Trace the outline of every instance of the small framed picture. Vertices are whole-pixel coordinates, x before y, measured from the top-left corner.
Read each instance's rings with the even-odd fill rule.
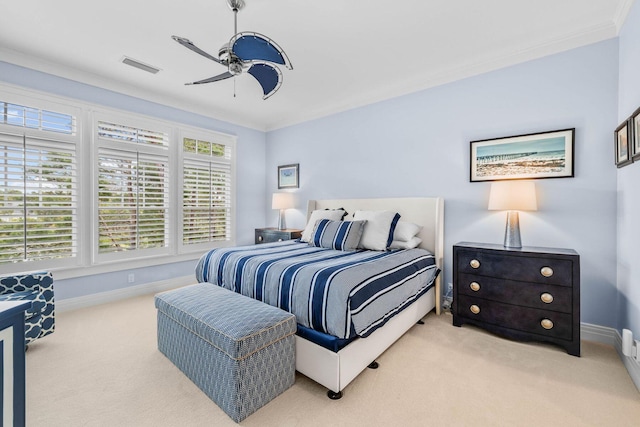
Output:
[[[292,164],[286,165],[278,166],[278,189],[293,188],[299,188],[299,164]]]
[[[631,152],[633,161],[640,161],[640,108],[638,108],[632,115],[630,119],[630,129],[631,139],[629,142],[632,148]]]
[[[504,180],[523,179],[574,177],[574,140],[575,128],[561,130],[474,141],[470,142],[470,181],[474,182]]]
[[[614,134],[615,154],[615,163],[618,168],[625,166],[632,163],[631,150],[629,143],[631,134],[630,129],[632,121],[629,119],[620,124],[616,129]]]

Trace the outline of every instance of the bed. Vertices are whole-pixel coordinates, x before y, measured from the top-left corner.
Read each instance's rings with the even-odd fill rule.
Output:
[[[417,235],[421,240],[419,248],[387,251],[346,251],[307,242],[292,241],[232,248],[215,249],[203,255],[196,269],[197,281],[219,285],[294,313],[300,326],[296,340],[296,370],[329,389],[329,398],[341,398],[343,389],[363,370],[374,365],[376,358],[430,311],[440,312],[440,271],[442,267],[443,203],[442,198],[393,198],[378,199],[311,200],[308,206],[308,220],[313,212],[342,208],[349,213],[342,224],[357,225],[352,215],[357,211],[389,211],[398,213],[402,221],[422,225]]]

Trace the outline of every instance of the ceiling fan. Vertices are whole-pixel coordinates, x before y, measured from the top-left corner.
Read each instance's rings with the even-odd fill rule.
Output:
[[[234,13],[234,34],[230,41],[219,48],[218,59],[194,45],[191,41],[185,38],[173,35],[172,39],[191,50],[226,67],[227,71],[221,74],[201,80],[189,83],[185,85],[195,85],[214,82],[230,78],[241,74],[245,71],[256,79],[261,86],[264,94],[263,99],[267,99],[279,89],[282,83],[282,73],[278,67],[272,64],[280,64],[286,66],[289,70],[293,68],[285,52],[272,40],[266,36],[255,32],[237,32],[237,14],[245,5],[244,0],[227,0],[228,5]]]

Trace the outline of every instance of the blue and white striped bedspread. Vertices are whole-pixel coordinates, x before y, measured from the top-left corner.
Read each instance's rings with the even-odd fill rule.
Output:
[[[342,338],[357,336],[366,337],[400,311],[417,299],[433,286],[438,271],[433,255],[422,249],[399,250],[387,252],[367,251],[347,252],[309,246],[306,242],[289,241],[211,250],[202,256],[196,267],[197,282],[210,282],[293,313],[301,325]]]

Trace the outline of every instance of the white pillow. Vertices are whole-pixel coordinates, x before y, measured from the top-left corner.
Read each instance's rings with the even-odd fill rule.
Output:
[[[388,249],[393,239],[395,227],[400,217],[397,213],[389,211],[356,211],[354,215],[354,220],[366,220],[363,233],[359,247],[371,250],[384,250]]]
[[[419,245],[422,241],[422,239],[418,237],[413,237],[408,241],[404,241],[394,240],[390,246],[390,249],[410,249],[418,247]]]
[[[398,221],[394,232],[393,241],[399,241],[408,242],[414,237],[421,231],[423,227],[417,224],[405,221]]]
[[[344,210],[339,209],[337,210],[314,210],[311,214],[306,226],[303,232],[301,237],[301,241],[308,242],[311,240],[312,234],[317,221],[323,219],[327,219],[335,221],[341,221],[346,213]]]

